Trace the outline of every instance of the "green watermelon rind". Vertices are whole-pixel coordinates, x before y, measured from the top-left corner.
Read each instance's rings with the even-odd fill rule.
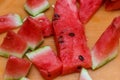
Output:
[[[29,9],[31,8],[27,5],[29,4],[25,4],[24,7],[25,9],[30,15],[35,16],[42,12],[46,10],[50,7],[50,5],[48,1],[47,0],[45,4],[43,4],[42,8],[40,5],[38,8],[31,10],[33,9]]]
[[[38,14],[37,16],[31,17],[33,18],[36,19],[34,18],[39,18],[43,16],[45,16],[45,14],[43,13]]]
[[[14,14],[15,18],[14,18],[17,25],[15,26],[19,26],[18,27],[22,25],[23,23],[22,19],[18,14]]]
[[[24,77],[23,77],[18,80],[30,80],[28,78]]]

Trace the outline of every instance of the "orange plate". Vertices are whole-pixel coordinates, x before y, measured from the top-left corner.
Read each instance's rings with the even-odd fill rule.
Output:
[[[103,32],[108,26],[110,24],[114,17],[120,15],[120,11],[107,12],[104,10],[104,6],[102,7],[101,7],[98,11],[92,18],[85,27],[86,30],[85,30],[88,41],[88,45],[90,48],[94,45],[96,41]],[[94,80],[120,80],[120,55],[118,55],[117,58],[116,58],[104,66],[99,69],[94,71],[90,70],[89,71],[90,74],[93,79]],[[22,17],[23,18],[28,15],[25,11],[23,5],[24,7],[24,4],[26,0],[0,0],[0,15],[3,15],[9,13],[17,13],[21,15]],[[29,73],[28,76],[29,79],[30,77],[30,80],[44,80],[34,66],[32,66],[32,68]],[[78,80],[79,76],[79,73],[72,73],[74,74],[70,74],[65,76],[60,76],[53,80]],[[7,59],[2,57],[0,57],[0,80],[3,80],[3,76],[4,72]],[[50,3],[51,4],[50,9],[45,12],[49,19],[51,20],[53,14],[53,10],[52,6],[55,2],[57,0],[48,0]],[[54,50],[56,53],[56,51],[54,43],[53,37],[49,37],[51,38],[46,38],[45,41],[42,46],[46,45],[50,45]],[[5,35],[5,33],[0,35],[0,43],[2,43],[2,41]],[[120,48],[119,49],[120,51]]]

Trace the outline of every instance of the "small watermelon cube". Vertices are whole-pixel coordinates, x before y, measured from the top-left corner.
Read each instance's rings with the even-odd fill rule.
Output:
[[[41,27],[42,31],[44,37],[48,37],[52,35],[53,33],[52,23],[50,21],[46,16],[44,13],[42,13],[34,17],[33,18],[39,22],[39,26],[40,24],[42,28]]]
[[[59,75],[60,75],[60,74],[62,70],[62,65],[61,61],[56,57],[58,56],[55,56],[54,52],[52,50],[49,46],[45,46],[45,47],[40,48],[32,52],[26,54],[27,56],[32,62],[40,72],[43,77],[47,80],[51,80]]]
[[[43,42],[43,36],[41,31],[41,27],[36,20],[35,20],[30,17],[28,17],[24,22],[19,31],[18,30],[18,35],[19,35],[27,42],[30,49],[33,50],[39,45]]]
[[[21,26],[22,25],[22,21],[21,17],[17,14],[5,14],[7,15],[0,16],[0,33],[6,32],[7,31]]]
[[[33,16],[35,16],[49,8],[49,4],[48,0],[27,0],[24,6],[26,11]]]
[[[115,18],[111,24],[104,32],[95,44],[93,48],[91,53],[92,57],[92,68],[95,69],[96,69],[102,66],[117,56],[118,52],[119,45],[120,31],[120,17],[116,17],[118,18]]]
[[[7,34],[4,39],[0,47],[0,54],[1,56],[8,57],[9,55],[13,55],[21,58],[27,50],[28,48],[26,41],[23,40],[22,37],[21,37],[14,32],[12,31],[8,31]]]
[[[7,62],[4,76],[4,80],[19,80],[21,78],[26,76],[29,71],[29,70],[31,66],[31,62],[25,59],[22,59],[14,56],[10,56]]]

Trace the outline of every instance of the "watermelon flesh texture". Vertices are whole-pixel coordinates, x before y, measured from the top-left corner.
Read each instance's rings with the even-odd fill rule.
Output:
[[[115,57],[116,57],[116,56],[118,52],[119,43],[120,29],[120,17],[116,17],[118,18],[115,18],[111,24],[104,32],[98,40],[94,46],[91,53],[92,55],[92,68],[95,69],[96,69],[108,62]]]
[[[103,0],[78,0],[80,4],[79,13],[79,17],[81,22],[85,24],[86,23],[90,20],[90,19],[101,6]]]
[[[106,10],[109,11],[116,10],[120,9],[120,0],[106,0],[105,7]]]
[[[85,35],[84,28],[80,21],[79,20],[77,13],[78,15],[78,13],[76,5],[76,0],[57,0],[55,7],[55,13],[53,19],[53,25],[56,45],[59,56],[63,64],[63,68],[62,73],[63,75],[66,74],[78,71],[79,70],[81,66],[88,68],[92,67],[91,66],[91,58],[89,48],[87,46],[86,36]]]
[[[27,43],[30,49],[33,50],[39,45],[43,42],[43,36],[41,31],[41,27],[38,22],[33,19],[30,17],[28,17],[23,24],[18,32],[18,36],[19,34]]]
[[[27,0],[25,4],[25,6],[24,6],[26,11],[33,16],[35,16],[49,8],[49,4],[48,0]]]
[[[8,32],[3,41],[0,47],[0,54],[1,56],[8,57],[9,55],[13,55],[18,57],[22,57],[27,50],[28,48],[27,43],[21,38],[23,37],[21,37],[14,32],[12,31],[8,31]]]
[[[39,22],[39,25],[41,25],[42,32],[44,37],[48,37],[52,35],[53,33],[52,23],[50,21],[46,16],[44,13],[42,13],[34,17],[33,18]]]
[[[22,20],[18,14],[5,14],[7,15],[0,16],[0,33],[2,33],[15,28],[20,27],[21,24],[22,26]]]
[[[40,72],[43,77],[47,80],[51,80],[61,74],[62,67],[62,63],[61,62],[57,57],[56,55],[55,57],[55,54],[49,46],[45,46],[45,47],[40,48],[32,52],[26,54],[27,56],[32,62]]]
[[[28,60],[19,58],[14,56],[10,56],[7,62],[4,76],[4,80],[19,80],[21,78],[26,76],[31,66],[31,64]]]

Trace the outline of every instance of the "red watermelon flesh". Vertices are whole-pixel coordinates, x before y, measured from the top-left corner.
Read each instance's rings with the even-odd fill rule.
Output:
[[[46,14],[42,13],[34,17],[33,18],[39,22],[39,26],[40,24],[42,28],[41,27],[42,31],[44,37],[48,37],[52,35],[53,33],[52,23],[50,21],[45,15]]]
[[[18,14],[9,14],[1,16],[0,17],[0,33],[2,33],[15,28],[20,27],[21,24],[22,26],[22,20]]]
[[[18,36],[19,34],[28,44],[29,47],[31,47],[29,48],[33,50],[34,49],[40,44],[41,44],[41,43],[43,40],[43,36],[41,31],[41,27],[38,22],[33,19],[30,17],[28,17],[23,24],[18,32]]]
[[[116,10],[120,9],[120,0],[106,0],[105,7],[105,8],[107,11]]]
[[[59,75],[60,75],[62,67],[62,63],[61,62],[55,55],[55,54],[49,46],[45,46],[45,47],[40,48],[32,52],[26,54],[27,56],[32,62],[40,72],[43,77],[47,80],[51,80]]]
[[[98,40],[94,46],[92,50],[92,68],[94,69],[98,68],[108,62],[116,56],[118,52],[119,43],[120,29],[120,17],[118,17],[114,19],[112,23],[104,32]]]
[[[101,6],[103,0],[78,0],[80,4],[79,15],[80,21],[83,23],[87,23],[89,20]]]
[[[15,57],[16,56],[10,56],[7,62],[4,76],[4,80],[19,80],[21,78],[26,76],[31,66],[31,64],[28,60]]]
[[[81,66],[88,68],[92,67],[91,66],[91,59],[90,52],[87,46],[86,36],[85,35],[84,28],[80,21],[79,20],[77,13],[76,0],[57,0],[55,7],[55,13],[53,19],[53,25],[55,37],[56,46],[59,54],[59,56],[63,64],[63,69],[62,74],[66,74],[78,71]]]
[[[9,55],[13,55],[18,57],[22,57],[27,50],[28,48],[27,43],[21,38],[23,37],[21,37],[12,31],[8,31],[8,32],[2,43],[0,47],[0,55],[5,56],[3,57],[8,57]]]

